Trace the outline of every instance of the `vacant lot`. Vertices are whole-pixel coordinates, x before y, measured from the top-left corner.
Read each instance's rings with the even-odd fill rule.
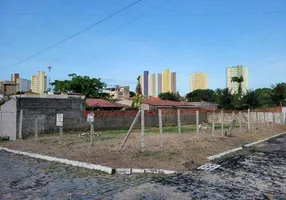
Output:
[[[4,147],[48,155],[75,160],[116,167],[151,168],[160,168],[172,170],[181,170],[193,168],[206,162],[208,156],[227,150],[261,139],[286,131],[286,125],[277,125],[266,127],[261,125],[248,134],[244,127],[241,133],[237,127],[232,137],[222,136],[222,131],[217,129],[213,138],[210,129],[201,131],[197,139],[193,126],[182,126],[181,142],[176,127],[164,127],[163,132],[163,147],[160,149],[160,138],[158,129],[146,129],[145,138],[145,143],[146,151],[140,154],[140,132],[136,129],[130,136],[123,151],[119,152],[120,145],[127,131],[125,130],[107,131],[99,131],[100,136],[95,137],[95,141],[94,146],[90,147],[89,136],[78,136],[82,133],[64,133],[63,141],[61,145],[58,134],[52,134],[40,135],[37,142],[32,138],[17,141],[1,142],[0,145]]]

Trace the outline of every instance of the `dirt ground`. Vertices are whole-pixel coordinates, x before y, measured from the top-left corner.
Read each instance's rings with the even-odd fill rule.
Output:
[[[0,142],[0,146],[18,150],[26,151],[75,160],[116,167],[145,168],[156,168],[174,170],[180,171],[197,167],[207,161],[207,156],[213,155],[233,148],[239,147],[245,144],[269,137],[286,131],[286,125],[276,125],[268,127],[261,125],[249,133],[244,129],[241,133],[237,127],[234,131],[234,134],[230,137],[222,136],[222,130],[215,130],[215,137],[212,137],[210,129],[199,132],[199,137],[197,140],[195,131],[185,132],[182,133],[181,142],[178,133],[163,133],[163,147],[160,149],[160,138],[159,133],[153,133],[147,130],[145,136],[145,153],[140,153],[140,132],[132,132],[122,152],[118,152],[126,131],[107,131],[99,132],[101,135],[95,138],[94,146],[90,148],[89,136],[80,137],[78,133],[64,134],[62,145],[59,140],[59,136],[55,134],[50,134],[40,135],[37,142],[32,138],[21,140],[4,142]]]

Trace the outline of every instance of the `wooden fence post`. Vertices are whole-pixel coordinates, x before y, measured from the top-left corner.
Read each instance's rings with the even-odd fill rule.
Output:
[[[212,137],[214,137],[215,127],[215,113],[213,110],[212,119]]]
[[[248,130],[250,133],[251,129],[251,120],[250,113],[250,109],[248,109]]]
[[[196,114],[196,137],[198,140],[199,136],[199,112],[197,109]]]
[[[94,123],[90,123],[90,130],[91,128],[90,133],[90,145],[93,146],[94,146]]]
[[[18,138],[21,139],[22,139],[22,131],[23,117],[23,111],[21,108],[20,112],[19,125],[19,131]]]
[[[180,113],[180,109],[177,109],[177,116],[178,126],[178,130],[180,142],[182,142],[181,133],[181,122]]]
[[[221,133],[223,137],[224,135],[224,113],[222,109],[221,114],[221,129],[222,133]]]
[[[119,150],[119,151],[123,151],[121,150],[123,149],[126,142],[128,138],[131,133],[132,130],[139,118],[141,111],[142,110],[139,110],[136,115],[136,116],[131,125],[127,133],[124,138]]]
[[[242,132],[242,115],[240,111],[239,113],[239,128],[241,134]]]
[[[34,140],[37,141],[38,139],[38,121],[36,117],[35,120],[35,131]]]
[[[160,108],[158,112],[159,118],[159,124],[160,138],[160,147],[163,147],[163,137],[162,122],[162,111]]]
[[[144,119],[145,121],[144,112],[144,107],[142,104],[141,109],[141,147],[140,145],[141,152],[144,152],[145,150],[145,144],[144,139],[145,131],[144,133],[145,129],[144,131],[145,126],[145,122]]]

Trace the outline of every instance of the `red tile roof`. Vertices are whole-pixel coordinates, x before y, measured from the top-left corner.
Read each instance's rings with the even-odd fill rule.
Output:
[[[86,99],[86,104],[90,107],[110,107],[108,108],[113,107],[121,108],[123,107],[122,105],[114,104],[113,104],[106,100],[100,99]]]
[[[149,99],[145,99],[144,98],[143,103],[146,104],[153,106],[185,106],[185,103],[183,102],[177,102],[168,100],[164,100],[152,98],[147,98]]]

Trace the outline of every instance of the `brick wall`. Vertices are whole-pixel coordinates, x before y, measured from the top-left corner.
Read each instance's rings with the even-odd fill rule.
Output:
[[[95,116],[95,129],[108,129],[125,128],[129,128],[133,121],[138,111],[134,110],[124,110],[126,111],[118,110],[112,111],[93,111]],[[177,125],[177,109],[162,109],[162,122],[163,126],[172,125]],[[145,111],[145,127],[158,127],[159,125],[158,114],[158,110],[153,110],[149,111]],[[181,113],[181,124],[194,124],[196,121],[196,110],[186,109],[180,109]],[[200,122],[207,122],[207,112],[200,112]],[[140,117],[136,125],[139,129],[141,121]],[[85,118],[86,116],[89,111],[85,111]]]

